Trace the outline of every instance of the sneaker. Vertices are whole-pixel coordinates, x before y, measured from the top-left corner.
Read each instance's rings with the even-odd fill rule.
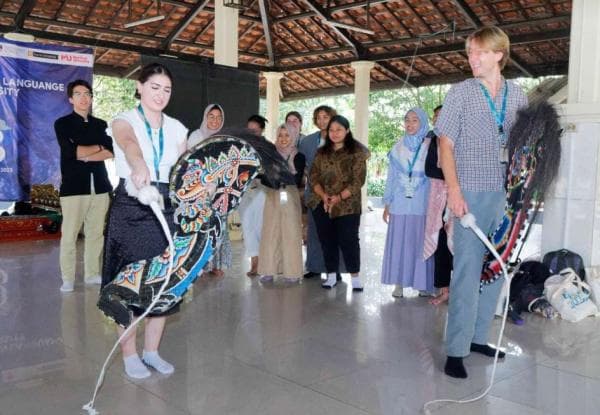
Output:
[[[322,287],[327,289],[331,289],[332,288],[337,284],[337,280],[336,275],[335,273],[329,273],[331,274],[327,274],[327,278],[325,282],[321,284]]]
[[[352,290],[355,291],[362,292],[364,288],[361,279],[360,281],[360,277],[356,276],[358,277],[353,277],[351,278],[352,284]]]
[[[419,291],[410,287],[407,287],[403,288],[403,297],[408,298],[415,298],[419,296]]]
[[[73,281],[69,281],[63,280],[63,283],[59,290],[62,292],[70,292],[74,291],[74,283]]]
[[[397,284],[396,286],[395,284],[395,288],[392,293],[392,296],[398,298],[402,298],[403,296],[403,288],[401,285]]]
[[[274,279],[275,278],[271,275],[264,275],[260,277],[259,280],[262,283],[272,283]]]
[[[309,271],[303,275],[303,278],[308,279],[315,277],[320,277],[320,275],[322,274]]]
[[[100,285],[102,281],[102,280],[101,276],[97,275],[96,276],[92,276],[87,278],[85,278],[85,284],[92,285]]]

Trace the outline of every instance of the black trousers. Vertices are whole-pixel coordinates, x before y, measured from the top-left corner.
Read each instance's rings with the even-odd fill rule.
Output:
[[[434,286],[437,288],[449,287],[452,269],[453,269],[453,256],[450,252],[447,243],[447,234],[443,226],[439,232],[438,244],[434,256],[435,269],[434,274]]]
[[[339,254],[341,249],[347,272],[352,273],[358,273],[360,270],[360,253],[359,236],[360,214],[354,214],[337,217],[332,219],[324,210],[322,202],[312,212],[321,246],[324,258],[325,266],[327,273],[332,273],[339,272]]]

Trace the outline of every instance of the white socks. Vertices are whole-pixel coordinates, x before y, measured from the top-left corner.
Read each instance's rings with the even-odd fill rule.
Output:
[[[172,374],[174,371],[174,367],[160,357],[157,351],[149,352],[143,351],[143,360],[136,354],[127,357],[123,359],[126,373],[130,378],[137,379],[142,379],[147,378],[152,375],[150,371],[146,365],[147,365],[153,368],[163,374]]]
[[[144,364],[137,354],[134,354],[123,359],[126,373],[130,378],[137,379],[142,379],[147,378],[152,374]]]
[[[352,283],[352,287],[353,291],[363,291],[363,287],[364,288],[359,276],[358,275],[356,276],[352,276],[351,279]]]
[[[327,275],[327,279],[323,284],[322,282],[322,287],[325,288],[330,289],[334,287],[337,283],[336,273],[335,272],[333,273],[328,273]]]
[[[163,374],[171,374],[175,371],[174,366],[162,359],[159,355],[157,351],[150,352],[144,351],[143,354],[143,362],[152,367],[160,373]]]

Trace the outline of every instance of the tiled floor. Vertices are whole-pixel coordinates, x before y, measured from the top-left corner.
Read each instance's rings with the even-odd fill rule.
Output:
[[[419,414],[424,403],[433,399],[474,397],[484,389],[491,370],[491,360],[477,355],[465,360],[470,377],[466,380],[449,379],[440,370],[444,360],[442,341],[446,308],[432,308],[424,298],[393,300],[390,287],[382,287],[378,280],[385,232],[379,211],[365,215],[362,236],[364,275],[367,281],[364,293],[352,293],[347,278],[333,290],[325,291],[316,280],[306,280],[299,286],[265,286],[243,275],[248,262],[240,260],[224,277],[200,280],[193,289],[193,298],[183,306],[181,313],[170,318],[161,349],[162,355],[176,366],[176,373],[166,378],[155,373],[148,380],[134,382],[123,376],[120,355],[114,359],[95,405],[101,414],[248,414],[298,415],[313,414]],[[59,293],[58,242],[49,242],[0,244],[0,415],[78,414],[91,397],[100,367],[115,340],[114,328],[95,307],[98,287],[85,287],[79,282],[74,293]],[[528,316],[524,326],[508,325],[505,342],[509,357],[498,366],[497,381],[489,396],[475,404],[432,407],[433,414],[600,414],[600,321],[591,318],[577,324]],[[235,257],[241,258],[242,244],[234,241]],[[539,234],[534,233],[529,250],[533,251]]]

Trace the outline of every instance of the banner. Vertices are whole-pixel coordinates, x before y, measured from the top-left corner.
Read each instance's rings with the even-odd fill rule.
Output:
[[[88,48],[75,48],[0,40],[0,201],[13,201],[28,200],[30,185],[51,183],[58,188],[60,184],[60,153],[53,126],[56,119],[72,112],[72,105],[68,102],[67,91],[67,84],[76,79],[84,79],[92,84],[93,52]]]

